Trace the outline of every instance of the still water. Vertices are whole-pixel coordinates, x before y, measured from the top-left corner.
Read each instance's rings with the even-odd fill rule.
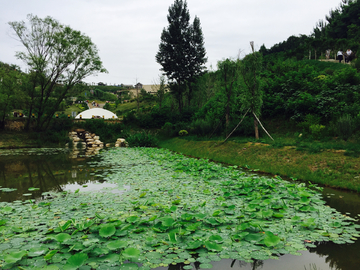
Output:
[[[74,153],[64,149],[25,149],[21,150],[0,150],[0,196],[0,201],[30,200],[40,200],[43,192],[50,191],[62,192],[67,191],[83,190],[96,192],[104,188],[110,188],[117,185],[108,183],[96,175],[107,168],[95,167],[91,161],[97,160],[96,156],[88,157],[78,152]],[[340,245],[329,243],[319,243],[316,248],[312,248],[307,251],[301,251],[302,256],[287,255],[281,256],[279,260],[257,261],[253,263],[247,263],[240,261],[224,259],[218,262],[212,262],[213,269],[224,270],[253,270],[257,269],[268,270],[327,270],[331,269],[348,270],[360,269],[360,239],[353,244]],[[358,219],[360,215],[360,194],[326,188],[323,189],[323,197],[327,204],[344,214]],[[156,268],[160,270],[182,270],[183,265],[171,265],[167,268]],[[31,191],[34,187],[40,190]],[[131,187],[124,187],[125,191]]]

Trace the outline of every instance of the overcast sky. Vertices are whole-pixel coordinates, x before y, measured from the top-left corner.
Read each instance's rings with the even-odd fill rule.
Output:
[[[11,64],[17,64],[25,71],[25,66],[15,58],[15,52],[23,50],[21,43],[15,39],[8,22],[13,21],[26,21],[27,14],[33,14],[43,18],[50,15],[61,23],[80,31],[91,38],[98,48],[101,59],[109,73],[87,78],[85,82],[103,82],[109,84],[134,84],[138,82],[145,84],[151,84],[159,78],[161,66],[155,60],[163,28],[168,26],[167,20],[168,8],[175,0],[46,0],[0,0],[0,61]],[[341,0],[193,0],[187,0],[192,22],[195,16],[199,17],[202,27],[208,60],[206,67],[216,69],[217,61],[231,57],[236,58],[240,50],[243,55],[250,52],[250,41],[254,41],[257,51],[263,43],[268,48],[287,39],[290,35],[310,34],[317,21],[325,18],[329,11],[339,6]]]

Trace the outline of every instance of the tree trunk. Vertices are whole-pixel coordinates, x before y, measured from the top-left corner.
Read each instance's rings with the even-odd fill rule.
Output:
[[[259,137],[258,124],[258,122],[254,116],[254,125],[255,133],[255,137],[258,141]]]

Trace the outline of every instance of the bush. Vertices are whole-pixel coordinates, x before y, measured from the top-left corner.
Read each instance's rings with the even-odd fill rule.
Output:
[[[354,130],[354,126],[353,121],[350,115],[347,114],[340,117],[335,124],[335,131],[340,138],[346,141],[347,140],[350,138]]]
[[[214,130],[214,126],[211,120],[207,119],[198,119],[194,121],[193,121],[190,126],[191,128],[190,133],[194,135],[206,136],[210,135],[213,131]]]
[[[311,134],[314,140],[315,139],[320,139],[322,136],[324,132],[325,126],[318,124],[314,124],[309,127]]]
[[[168,122],[167,122],[162,126],[161,131],[162,129],[162,134],[168,137],[173,137],[174,135],[174,127],[172,123]]]
[[[104,142],[105,143],[111,142],[115,142],[117,138],[121,137],[125,137],[126,133],[125,126],[121,123],[110,123],[106,122],[102,119],[91,119],[77,124],[79,128],[82,128],[90,132],[94,133],[98,136],[100,136],[100,140]]]
[[[179,132],[179,136],[184,136],[188,135],[188,132],[185,130],[180,130]]]
[[[136,133],[127,137],[126,139],[130,147],[156,147],[158,144],[158,142],[155,136],[151,135],[151,134],[144,131],[142,132]]]

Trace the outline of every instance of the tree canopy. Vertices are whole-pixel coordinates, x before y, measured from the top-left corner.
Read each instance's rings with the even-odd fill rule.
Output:
[[[26,64],[28,71],[28,82],[27,93],[29,97],[28,107],[29,115],[36,113],[37,129],[45,129],[51,121],[52,117],[57,110],[60,104],[70,93],[74,86],[82,81],[85,77],[96,74],[100,72],[106,72],[100,59],[97,48],[90,38],[79,31],[74,30],[68,26],[63,25],[49,16],[42,19],[29,13],[28,18],[28,25],[23,21],[9,23],[19,40],[24,46],[26,50],[16,53],[17,58],[21,59]]]
[[[174,4],[169,7],[169,12],[167,19],[169,24],[167,28],[164,28],[161,36],[161,40],[158,53],[156,55],[156,60],[162,67],[161,69],[168,78],[172,91],[179,103],[179,110],[181,110],[182,106],[183,93],[185,92],[187,85],[189,88],[188,95],[189,101],[191,98],[191,87],[188,83],[193,82],[196,77],[202,73],[205,68],[204,64],[205,64],[207,60],[204,45],[204,40],[199,18],[195,17],[194,21],[190,25],[190,16],[186,0],[175,0]]]

